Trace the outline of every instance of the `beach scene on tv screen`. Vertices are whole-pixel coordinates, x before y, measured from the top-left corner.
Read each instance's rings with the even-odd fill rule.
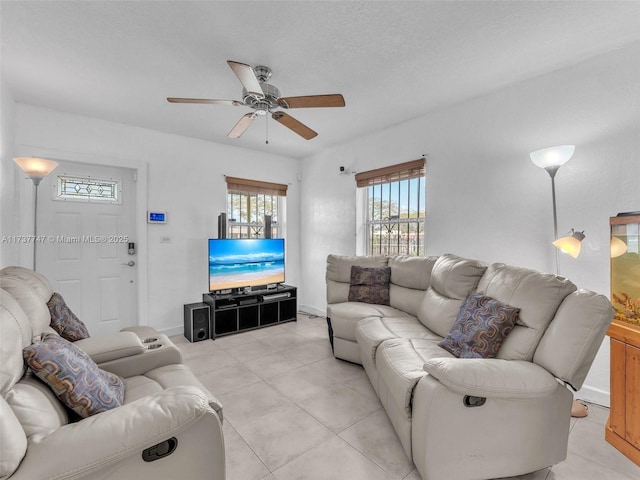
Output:
[[[282,239],[244,239],[240,240],[214,240],[209,243],[209,277],[210,291],[222,290],[252,286],[273,284],[284,282],[285,276],[284,249],[284,243]]]

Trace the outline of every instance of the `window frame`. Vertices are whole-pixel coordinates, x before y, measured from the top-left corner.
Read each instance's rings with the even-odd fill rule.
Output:
[[[286,197],[287,185],[230,177],[226,177],[227,181],[226,199],[227,203],[227,238],[265,238],[265,217],[267,213],[266,206],[271,205],[271,238],[284,238],[285,234]],[[243,201],[249,206],[246,210],[246,218],[241,218]],[[239,197],[240,207],[234,207],[235,198]],[[253,209],[251,202],[258,208],[262,204],[262,212]]]
[[[356,175],[358,204],[360,212],[357,216],[359,228],[357,234],[359,238],[357,253],[367,255],[398,255],[421,256],[425,255],[426,186],[425,158],[381,168]],[[387,208],[388,212],[386,218],[375,219],[372,214],[375,207],[370,198],[380,198],[379,212]],[[397,202],[395,214],[391,216],[393,201]],[[388,185],[387,197],[383,198],[384,185]],[[412,190],[415,196],[415,203],[411,200]],[[384,235],[383,228],[387,229],[388,235]],[[381,193],[376,197],[377,187]],[[404,199],[406,210],[402,210]],[[377,234],[379,241],[374,242]],[[411,210],[412,205],[417,210]],[[382,239],[386,237],[386,244]],[[376,228],[380,234],[375,233]],[[395,229],[395,234],[390,234]]]

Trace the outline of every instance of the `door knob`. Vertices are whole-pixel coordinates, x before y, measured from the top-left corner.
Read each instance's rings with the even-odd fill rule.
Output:
[[[122,265],[128,266],[131,267],[135,266],[135,261],[131,260],[130,261],[126,263],[122,263]]]

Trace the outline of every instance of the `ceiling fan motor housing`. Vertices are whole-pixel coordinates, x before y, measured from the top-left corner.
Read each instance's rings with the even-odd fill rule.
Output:
[[[254,109],[271,111],[279,106],[277,102],[278,98],[280,98],[280,93],[279,89],[272,85],[263,82],[259,82],[264,94],[263,99],[250,94],[243,87],[243,100],[246,105]]]

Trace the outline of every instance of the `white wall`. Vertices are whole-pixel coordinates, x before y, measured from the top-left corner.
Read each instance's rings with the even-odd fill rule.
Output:
[[[567,143],[576,145],[575,155],[556,175],[559,234],[573,227],[585,231],[582,254],[575,260],[561,254],[559,271],[579,286],[609,295],[609,217],[621,212],[640,210],[640,63],[640,45],[634,45],[476,99],[443,109],[305,159],[302,171],[301,199],[302,256],[305,260],[302,270],[302,303],[307,309],[322,312],[325,308],[324,274],[326,254],[355,254],[355,188],[353,176],[338,176],[340,164],[356,172],[416,159],[427,153],[427,198],[426,255],[437,255],[448,252],[492,262],[498,261],[548,271],[555,272],[550,178],[546,172],[534,166],[529,159],[529,152],[544,147]],[[583,388],[582,397],[604,404],[608,403],[608,338]]]
[[[200,302],[202,293],[207,291],[207,238],[217,238],[217,215],[226,210],[226,186],[224,175],[234,176],[288,184],[287,221],[287,282],[299,285],[299,189],[297,160],[243,149],[55,111],[18,103],[16,110],[16,152],[21,155],[37,153],[55,159],[135,167],[148,179],[148,199],[140,210],[167,211],[168,223],[164,225],[147,225],[144,218],[139,219],[147,237],[146,244],[139,245],[140,268],[146,268],[147,279],[146,298],[141,298],[142,310],[150,325],[162,331],[182,333],[183,304]],[[161,237],[171,237],[171,243],[160,243]]]
[[[13,210],[18,204],[15,185],[16,181],[14,162],[12,161],[14,148],[15,122],[15,102],[9,85],[0,77],[0,237],[5,236],[4,242],[0,243],[0,268],[17,263],[18,259],[18,250],[16,244],[8,242],[6,237],[17,236],[16,218]]]

